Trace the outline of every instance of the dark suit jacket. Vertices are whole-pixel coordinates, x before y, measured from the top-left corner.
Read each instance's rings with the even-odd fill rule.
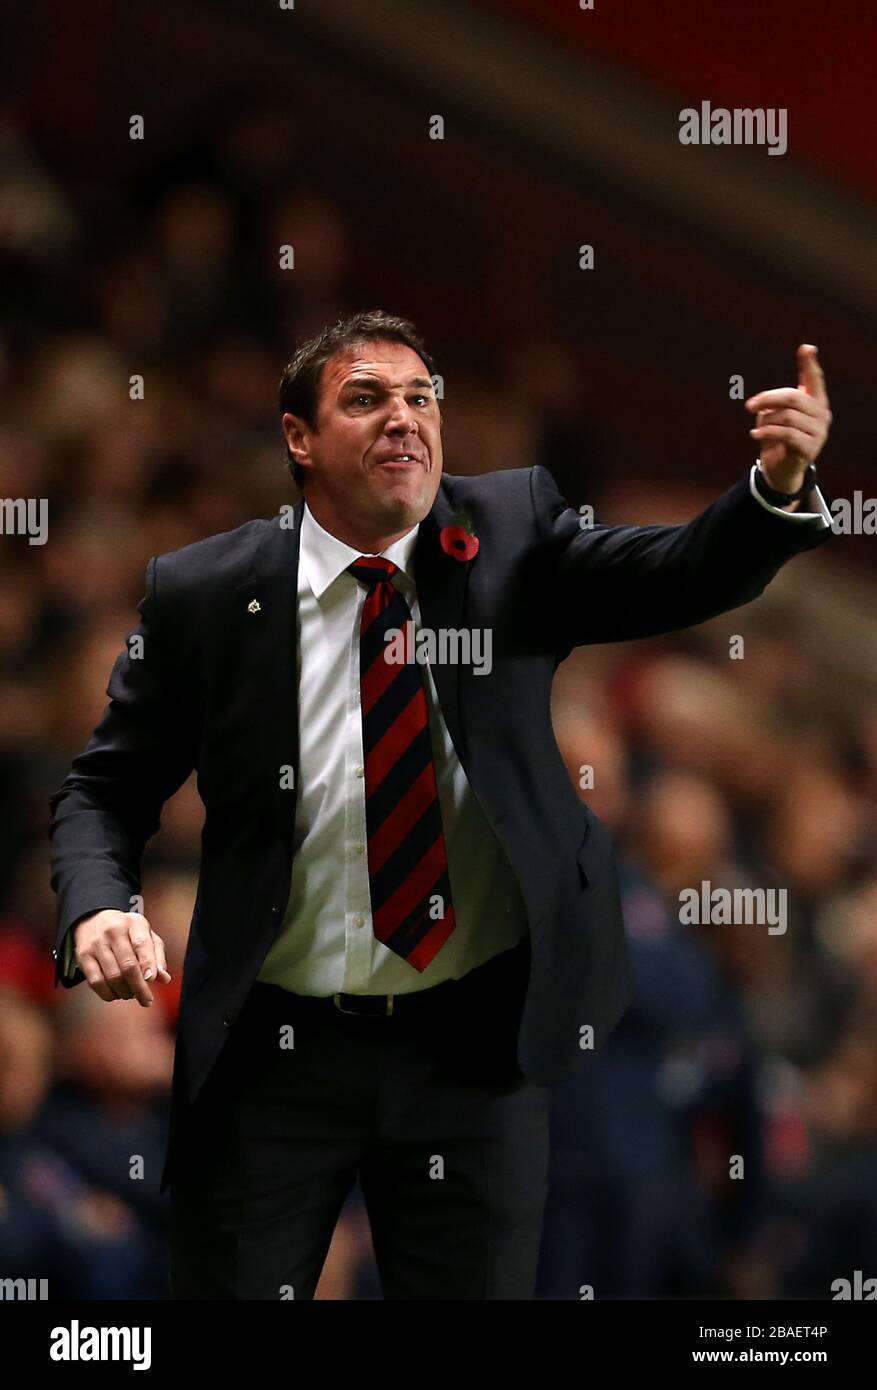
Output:
[[[695,624],[754,599],[787,559],[826,540],[832,531],[774,517],[751,496],[746,476],[686,525],[583,528],[544,467],[473,477],[445,476],[418,534],[414,566],[423,627],[493,629],[493,665],[488,675],[465,666],[437,665],[433,672],[442,712],[467,777],[519,881],[529,923],[532,966],[518,1034],[518,1059],[525,1076],[546,1084],[566,1075],[588,1054],[580,1045],[581,1028],[592,1024],[598,1050],[629,1004],[627,961],[613,845],[607,828],[581,801],[563,764],[552,730],[549,695],[556,668],[575,646],[643,637]],[[161,807],[195,768],[205,811],[201,871],[184,968],[174,1073],[170,1144],[161,1189],[167,1184],[176,1126],[200,1090],[245,1000],[286,909],[292,868],[294,792],[281,788],[280,768],[298,765],[296,634],[297,565],[302,505],[259,520],[149,560],[137,632],[143,639],[143,657],[120,654],[111,673],[105,715],[52,801],[52,885],[58,895],[57,983],[78,984],[83,974],[61,979],[61,945],[66,932],[83,916],[100,909],[132,910],[144,844],[159,826]],[[470,513],[481,548],[469,563],[445,554],[438,535],[462,508]]]

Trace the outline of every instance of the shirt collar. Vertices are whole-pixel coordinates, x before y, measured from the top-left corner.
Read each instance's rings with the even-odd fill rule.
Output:
[[[324,529],[318,522],[304,501],[301,525],[300,544],[300,563],[314,596],[319,599],[334,581],[364,552],[354,549]],[[407,576],[413,579],[413,558],[419,527],[419,522],[401,538],[379,553],[391,561]],[[348,576],[353,584],[357,582],[352,576]]]

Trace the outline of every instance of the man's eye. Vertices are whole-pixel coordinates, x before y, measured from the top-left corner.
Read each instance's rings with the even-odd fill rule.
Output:
[[[372,395],[365,393],[361,393],[356,395],[353,399],[355,403],[362,401],[368,402],[372,399]]]
[[[431,398],[425,395],[421,394],[417,396],[414,398],[427,404]]]

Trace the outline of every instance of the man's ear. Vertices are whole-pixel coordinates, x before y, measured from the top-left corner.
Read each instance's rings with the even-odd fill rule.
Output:
[[[282,416],[281,422],[288,449],[294,461],[305,466],[309,465],[309,452],[307,446],[306,432],[308,428],[306,421],[286,411]]]

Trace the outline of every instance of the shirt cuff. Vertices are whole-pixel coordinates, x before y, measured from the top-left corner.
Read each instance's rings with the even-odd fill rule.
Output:
[[[786,511],[769,503],[759,492],[755,483],[755,477],[758,467],[757,463],[752,466],[750,474],[750,491],[757,501],[767,510],[789,521],[803,523],[815,524],[821,529],[832,526],[832,517],[819,487],[814,487],[811,495],[815,495],[819,510],[814,512],[807,512],[800,510],[793,512]]]

